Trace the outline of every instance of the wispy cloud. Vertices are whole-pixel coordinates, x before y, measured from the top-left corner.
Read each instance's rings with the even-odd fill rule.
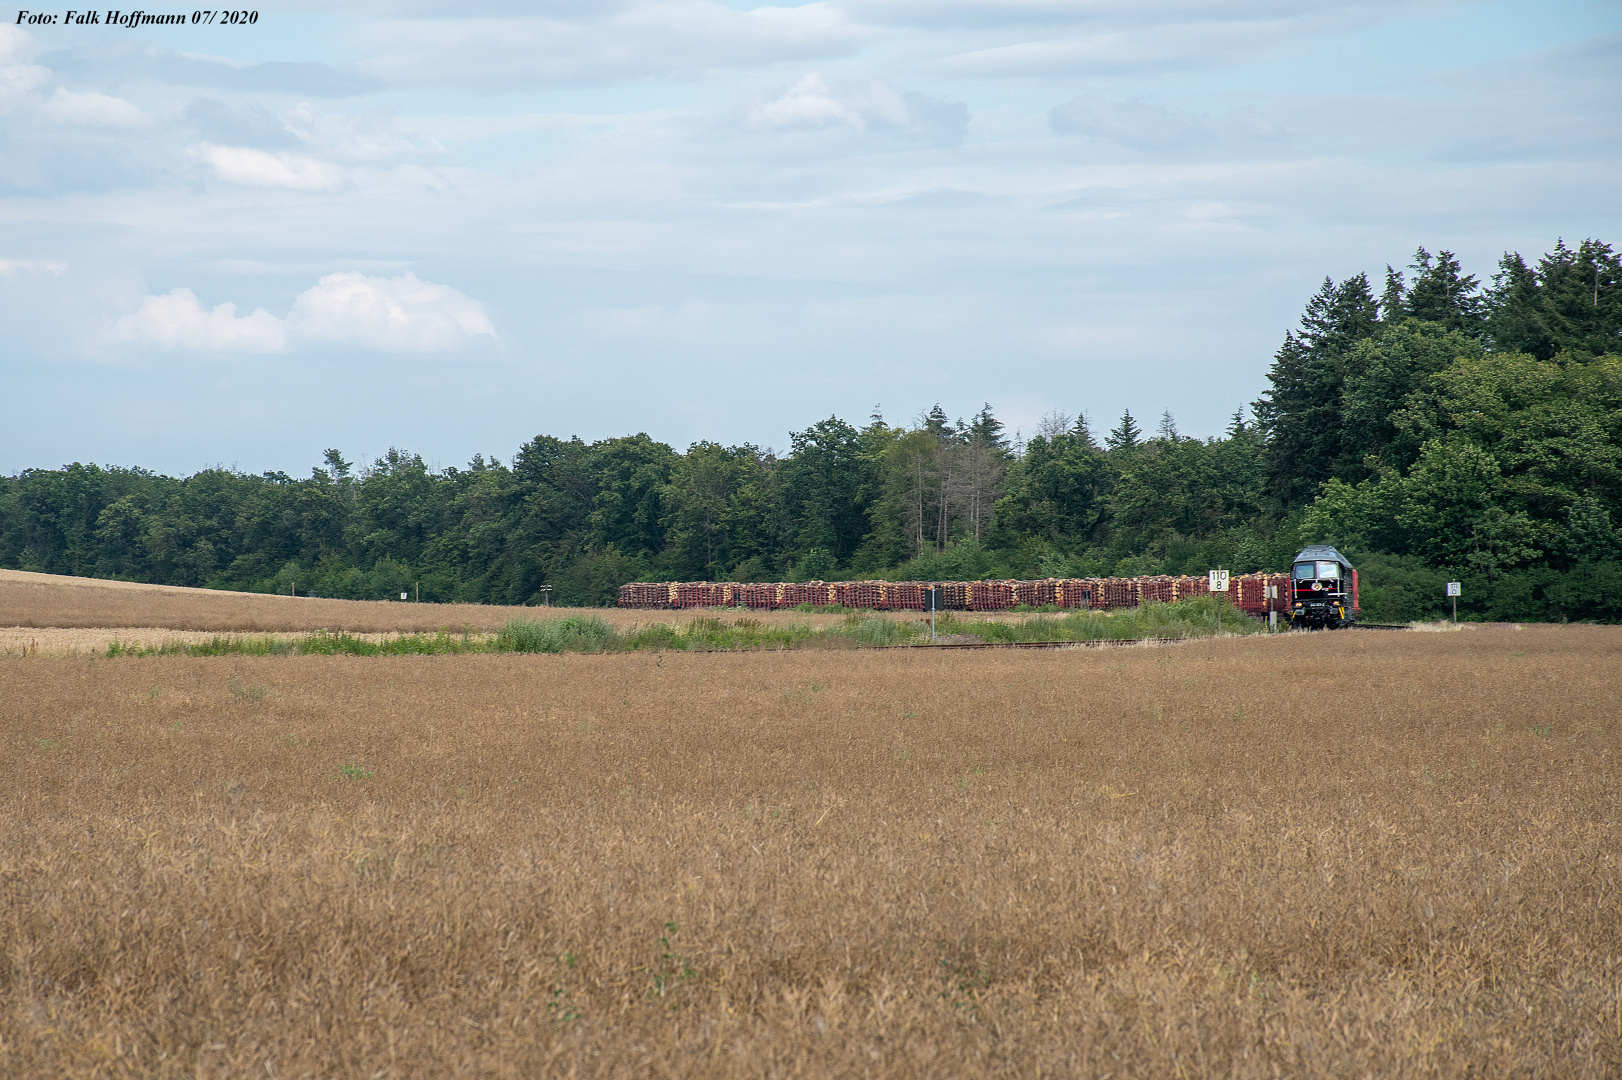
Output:
[[[43,106],[44,113],[52,120],[61,123],[118,129],[139,128],[150,125],[153,119],[126,100],[94,92],[74,92],[60,86]]]
[[[236,184],[265,187],[278,187],[304,191],[319,191],[337,186],[343,180],[342,171],[333,165],[302,154],[286,153],[274,154],[252,148],[216,146],[204,143],[198,149],[199,154],[212,168],[219,179]]]
[[[744,10],[711,0],[647,0],[529,17],[404,20],[390,22],[370,30],[373,54],[356,66],[360,72],[382,81],[403,84],[501,88],[614,83],[623,81],[688,77],[787,61],[848,55],[871,35],[851,22],[839,6],[828,2]]]
[[[805,75],[785,91],[750,108],[747,119],[753,127],[769,129],[799,129],[843,125],[863,134],[871,130],[927,139],[932,142],[955,143],[961,141],[970,116],[964,103],[929,97],[921,93],[898,91],[884,80],[874,80],[834,91],[817,72]]]
[[[1050,111],[1049,122],[1059,133],[1110,142],[1134,148],[1153,150],[1184,149],[1212,144],[1223,138],[1275,142],[1289,140],[1289,132],[1250,106],[1215,117],[1138,100],[1114,101],[1095,95],[1080,95]]]
[[[350,346],[370,351],[401,353],[451,352],[482,336],[494,338],[495,332],[483,305],[450,287],[421,280],[409,271],[396,278],[376,278],[355,272],[329,274],[297,297],[287,318],[278,318],[261,308],[239,317],[234,302],[225,302],[205,311],[192,289],[181,287],[163,295],[145,297],[137,310],[117,320],[107,336],[110,343],[148,349],[223,354],[277,354],[303,344]]]

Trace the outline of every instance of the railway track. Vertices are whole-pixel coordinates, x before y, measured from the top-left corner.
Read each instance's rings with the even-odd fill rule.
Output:
[[[1163,645],[1210,639],[1201,637],[1154,637],[1131,639],[1105,639],[1078,641],[959,643],[927,643],[893,646],[894,648],[911,649],[968,650],[973,649],[1073,649],[1123,647],[1134,645]],[[1410,629],[1409,625],[1355,623],[1352,628],[1401,631]]]
[[[894,646],[894,648],[909,649],[966,650],[977,649],[1074,649],[1119,647],[1149,644],[1168,644],[1207,639],[1179,637],[1156,637],[1133,639],[1106,639],[1075,641],[959,643],[929,643]]]

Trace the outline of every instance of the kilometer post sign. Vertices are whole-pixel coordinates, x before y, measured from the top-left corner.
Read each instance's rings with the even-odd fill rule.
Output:
[[[1216,597],[1217,628],[1220,632],[1221,618],[1221,601],[1229,586],[1229,572],[1225,570],[1209,570],[1208,575],[1208,591]]]

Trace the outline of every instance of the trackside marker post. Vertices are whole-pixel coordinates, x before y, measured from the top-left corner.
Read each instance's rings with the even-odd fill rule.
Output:
[[[1208,591],[1216,596],[1216,629],[1220,634],[1220,611],[1223,594],[1227,591],[1229,583],[1229,571],[1219,569],[1208,571]]]
[[[1446,595],[1452,599],[1452,620],[1455,625],[1457,622],[1457,599],[1461,594],[1461,582],[1448,582],[1446,585]]]

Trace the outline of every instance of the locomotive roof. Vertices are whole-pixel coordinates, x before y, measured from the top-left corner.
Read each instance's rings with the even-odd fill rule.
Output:
[[[1348,568],[1352,566],[1348,559],[1332,546],[1326,545],[1311,545],[1302,549],[1295,557],[1296,562],[1312,560],[1333,560]]]

